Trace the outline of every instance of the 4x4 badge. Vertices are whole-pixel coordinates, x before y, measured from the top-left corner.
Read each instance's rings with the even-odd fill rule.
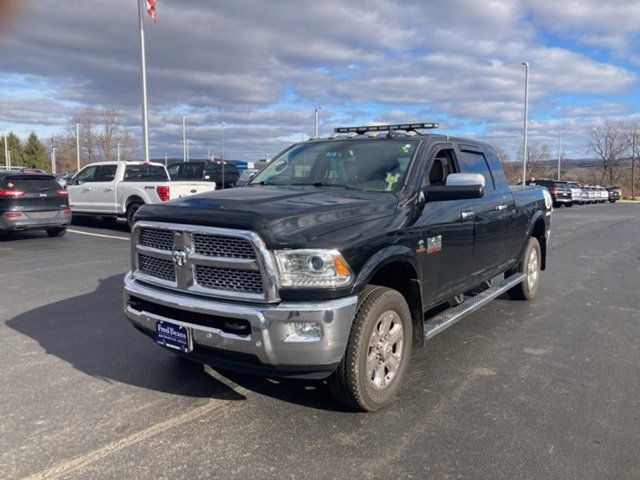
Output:
[[[440,252],[442,248],[442,239],[441,234],[433,237],[428,237],[426,243],[426,249],[424,240],[420,240],[418,243],[418,248],[416,249],[416,253],[426,253],[428,254]]]

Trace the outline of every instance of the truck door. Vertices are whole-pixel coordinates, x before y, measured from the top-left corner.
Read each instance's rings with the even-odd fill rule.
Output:
[[[472,270],[469,275],[475,284],[488,279],[500,271],[506,260],[507,249],[511,244],[510,240],[513,233],[510,220],[514,220],[515,207],[512,195],[503,181],[496,189],[496,181],[493,177],[483,150],[473,145],[459,144],[459,154],[458,159],[460,167],[463,173],[481,173],[485,179],[485,193],[482,198],[474,200],[473,207],[474,221],[475,225]]]
[[[70,206],[73,211],[83,212],[84,211],[92,211],[92,207],[90,195],[92,192],[92,187],[95,180],[98,168],[95,164],[84,168],[77,173],[73,178],[71,182],[67,187],[69,194],[69,200]]]
[[[427,305],[443,300],[458,293],[464,280],[471,272],[473,249],[473,235],[474,225],[473,218],[465,213],[470,209],[470,200],[454,200],[429,202],[428,197],[420,217],[415,225],[420,231],[421,244],[417,250],[419,263],[423,273],[423,302]],[[452,144],[437,144],[428,154],[425,177],[423,185],[444,186],[448,174],[459,172],[455,151]]]
[[[93,211],[103,213],[116,214],[116,198],[115,185],[116,173],[118,165],[114,164],[100,165],[93,184],[90,195]]]

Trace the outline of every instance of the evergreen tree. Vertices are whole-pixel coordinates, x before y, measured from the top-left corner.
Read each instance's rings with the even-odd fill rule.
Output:
[[[35,132],[31,132],[23,149],[24,166],[34,168],[50,171],[50,163],[45,146],[42,141],[40,141]]]
[[[22,166],[24,160],[22,146],[20,139],[12,132],[8,134],[7,139],[9,153],[9,157],[11,161],[11,166]],[[7,164],[5,156],[4,135],[0,139],[0,165],[4,167]]]

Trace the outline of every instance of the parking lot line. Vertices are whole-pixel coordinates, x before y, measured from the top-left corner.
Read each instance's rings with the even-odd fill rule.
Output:
[[[101,234],[88,232],[79,230],[71,229],[67,229],[67,232],[69,232],[86,235],[91,236],[99,237],[116,239],[128,241],[131,240],[127,237],[124,237],[112,235]]]
[[[116,452],[177,426],[194,420],[207,414],[211,414],[230,402],[222,400],[211,399],[204,404],[190,411],[159,423],[118,440],[114,441],[87,453],[71,459],[60,462],[52,467],[27,476],[23,480],[42,480],[52,478],[57,478],[80,471],[88,465]],[[233,390],[242,395],[246,395],[250,392],[243,387],[237,387]]]

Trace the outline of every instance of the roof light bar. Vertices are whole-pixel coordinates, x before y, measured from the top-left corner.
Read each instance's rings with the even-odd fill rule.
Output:
[[[421,129],[434,129],[439,127],[438,123],[430,122],[432,123],[408,123],[404,124],[382,125],[367,126],[343,127],[334,128],[334,133],[349,133],[354,132],[360,134],[367,132],[400,130],[407,131],[413,131]]]

